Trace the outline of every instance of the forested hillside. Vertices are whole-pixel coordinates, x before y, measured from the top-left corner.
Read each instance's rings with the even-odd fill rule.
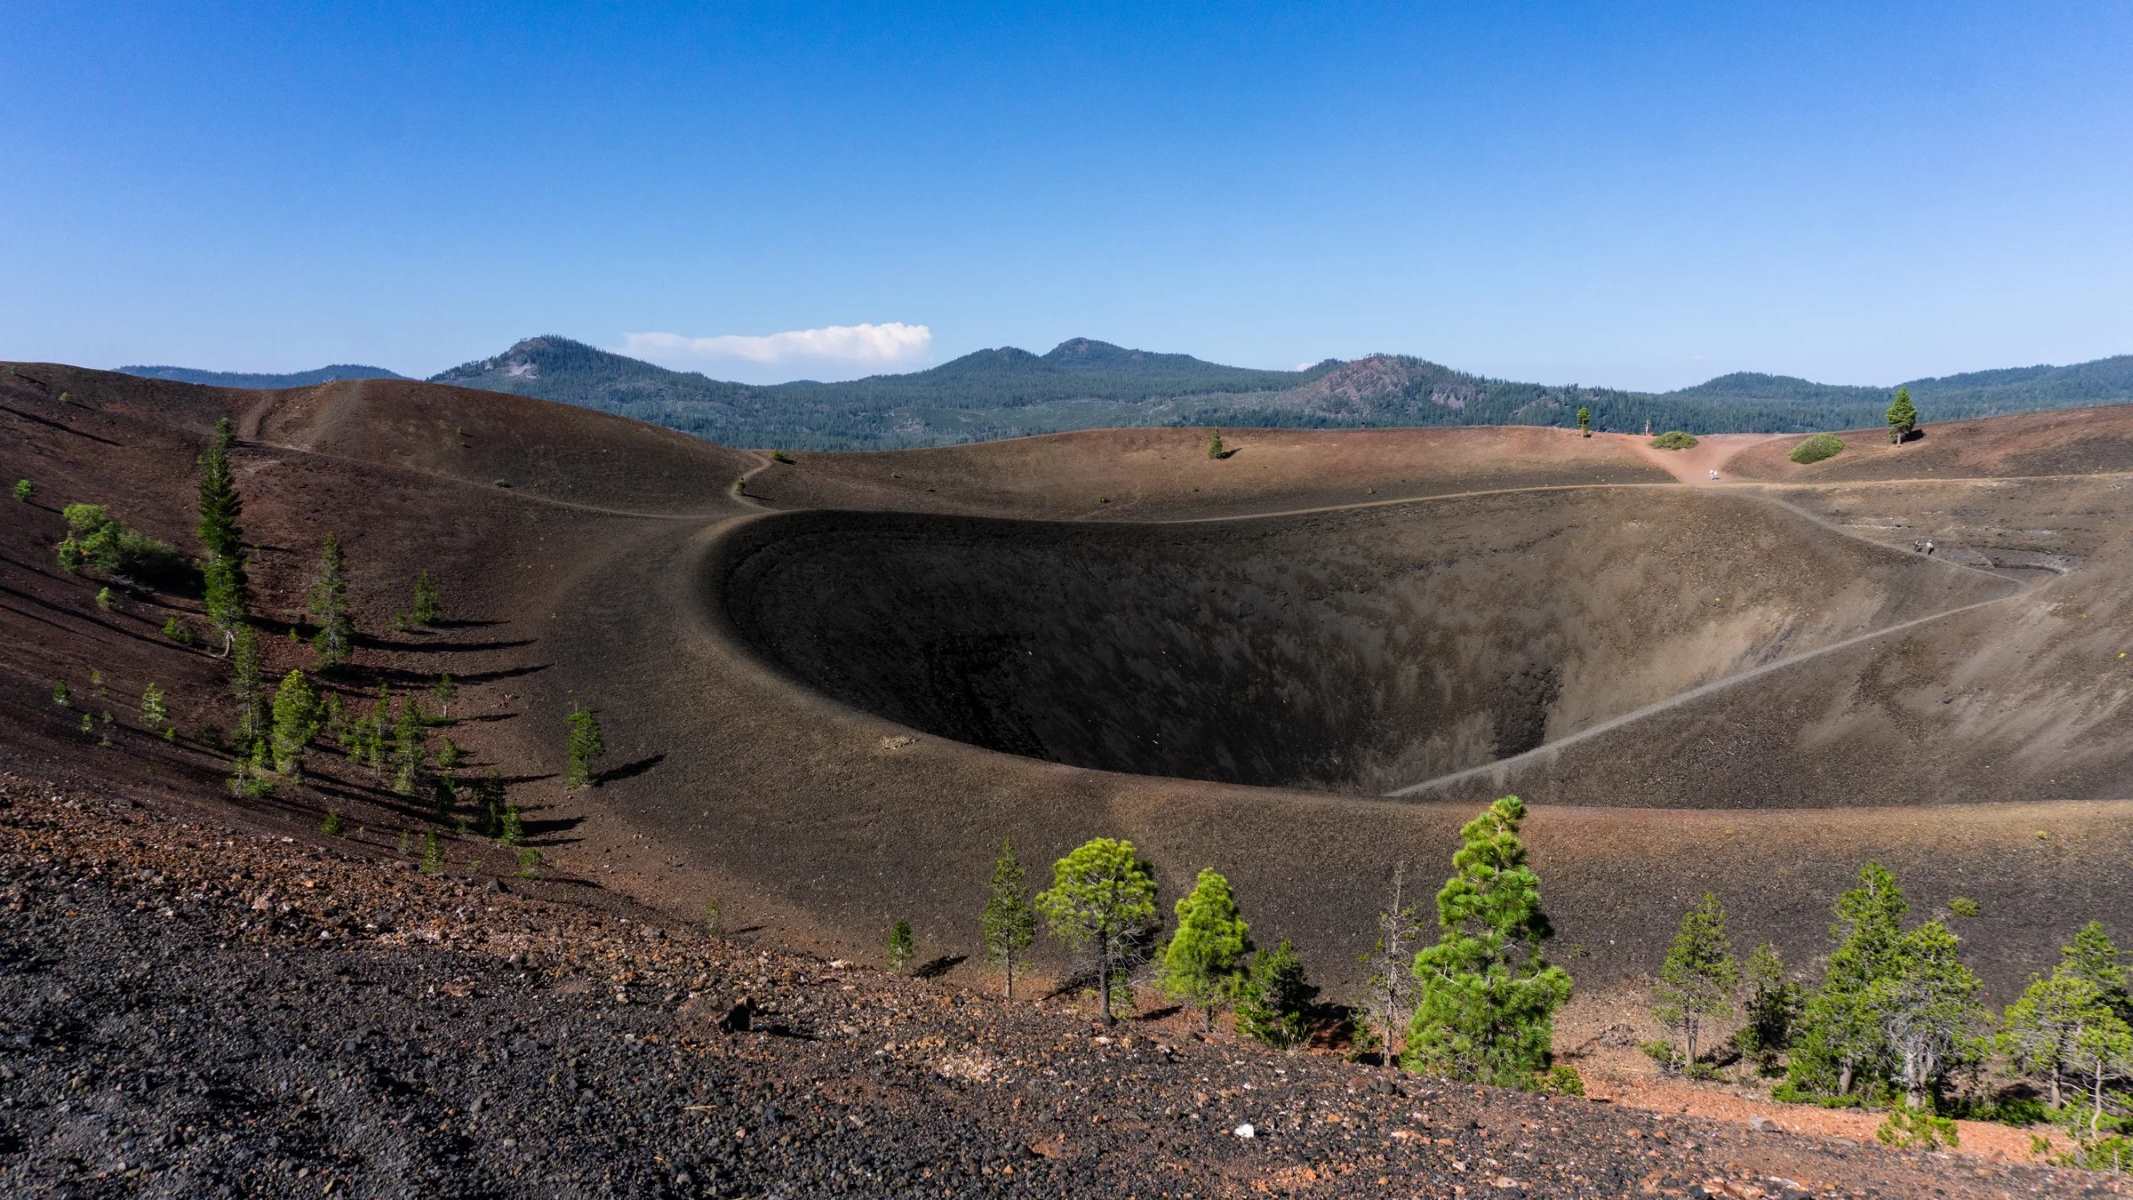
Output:
[[[245,373],[213,371],[163,365],[130,365],[117,368],[120,373],[142,377],[218,387],[265,390],[312,386],[329,381],[356,379],[403,379],[408,378],[383,368],[354,364],[335,364],[312,370],[292,373]]]
[[[1182,355],[1142,351],[1076,338],[1042,355],[1011,347],[977,351],[928,370],[830,383],[741,384],[668,369],[553,335],[522,340],[502,354],[443,371],[433,381],[571,403],[658,424],[731,445],[799,449],[876,449],[938,445],[1094,427],[1159,426],[1371,427],[1473,424],[1573,425],[1579,407],[1590,408],[1596,429],[1801,432],[1879,425],[1895,387],[1828,385],[1786,376],[1738,372],[1667,393],[1519,382],[1474,375],[1411,356],[1377,355],[1290,372],[1229,367]],[[2033,366],[1906,381],[1926,422],[2133,401],[2133,355],[2066,366]],[[227,387],[284,388],[343,378],[399,378],[383,368],[339,365],[291,375],[251,375],[136,365],[125,373]]]
[[[1379,355],[1291,372],[1226,367],[1183,355],[1139,351],[1077,338],[1041,356],[1011,347],[978,351],[925,371],[835,383],[739,384],[666,369],[549,335],[520,342],[502,355],[442,372],[434,381],[536,396],[615,412],[731,444],[806,449],[887,448],[944,444],[1082,428],[1163,425],[1349,427],[1475,424],[1572,425],[1579,407],[1590,407],[1598,429],[1799,432],[1878,425],[1895,387],[1836,386],[1781,376],[1740,373],[1664,394],[1491,379],[1409,356]],[[1927,421],[2133,400],[2133,355],[2070,366],[2039,366],[1910,381],[1909,386]]]

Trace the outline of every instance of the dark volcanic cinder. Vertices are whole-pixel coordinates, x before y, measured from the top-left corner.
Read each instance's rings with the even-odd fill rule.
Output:
[[[847,703],[948,738],[1079,766],[1238,783],[1376,792],[1508,756],[1716,678],[1919,615],[1986,599],[2008,588],[1983,574],[1837,537],[1798,514],[1739,496],[1621,488],[1492,495],[1252,520],[1169,524],[1074,524],[831,512],[764,518],[739,531],[717,569],[715,601],[767,660]]]

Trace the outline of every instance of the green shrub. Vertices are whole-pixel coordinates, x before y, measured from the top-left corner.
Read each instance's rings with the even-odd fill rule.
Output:
[[[1684,1073],[1689,1079],[1706,1082],[1716,1082],[1723,1078],[1718,1066],[1702,1060],[1688,1064]]]
[[[2133,1137],[2118,1135],[2081,1141],[2073,1151],[2059,1157],[2058,1164],[2066,1166],[2117,1173],[2123,1173],[2133,1170]]]
[[[1952,915],[1961,918],[1977,918],[1981,913],[1981,906],[1975,899],[1965,896],[1957,896],[1950,901],[1949,908]]]
[[[79,503],[66,505],[63,514],[69,533],[58,545],[59,565],[70,573],[85,567],[146,581],[178,582],[190,579],[191,567],[173,547],[121,524],[102,505]]]
[[[52,690],[52,699],[55,706],[61,708],[70,707],[70,692],[63,680],[55,683]]]
[[[108,612],[111,608],[114,600],[111,588],[107,585],[99,588],[94,598],[94,603],[99,610]]]
[[[174,615],[166,619],[161,631],[164,636],[174,643],[183,646],[189,646],[195,643],[195,636],[190,625]]]
[[[31,500],[35,490],[33,482],[27,478],[17,479],[13,487],[13,493],[18,502],[26,503]]]
[[[536,876],[542,860],[540,850],[530,847],[525,847],[520,850],[518,857],[518,876],[524,878],[532,878]]]
[[[342,814],[337,810],[328,812],[322,822],[320,828],[322,834],[332,837],[337,837],[342,834],[344,825]]]
[[[1558,1063],[1540,1079],[1539,1090],[1544,1094],[1582,1097],[1587,1094],[1580,1073],[1571,1065]]]
[[[1671,1042],[1666,1040],[1650,1040],[1640,1044],[1639,1049],[1664,1072],[1673,1073],[1679,1070],[1682,1065],[1680,1050]]]
[[[1797,445],[1788,456],[1791,462],[1804,465],[1826,460],[1841,452],[1846,447],[1841,439],[1830,433],[1818,433],[1807,438]]]
[[[1886,1145],[1899,1148],[1921,1149],[1953,1148],[1960,1144],[1954,1119],[1936,1116],[1929,1108],[1914,1108],[1900,1104],[1891,1108],[1885,1120],[1876,1130],[1876,1139]]]
[[[1698,443],[1698,439],[1685,431],[1674,430],[1663,433],[1652,439],[1650,445],[1654,448],[1669,450],[1683,450],[1693,447]]]
[[[793,464],[796,460],[783,450],[774,450],[771,455],[772,460],[778,463],[785,464]]]

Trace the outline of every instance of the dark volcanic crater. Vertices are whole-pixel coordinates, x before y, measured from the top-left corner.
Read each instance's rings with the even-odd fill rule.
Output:
[[[1650,488],[1603,488],[1468,497],[1282,517],[1174,524],[1068,524],[917,515],[813,511],[765,516],[729,533],[712,569],[715,598],[740,635],[774,667],[840,701],[929,733],[1011,753],[1110,771],[1372,793],[1486,763],[1747,668],[2000,592],[1985,575],[1861,542],[1776,505],[1744,496]]]

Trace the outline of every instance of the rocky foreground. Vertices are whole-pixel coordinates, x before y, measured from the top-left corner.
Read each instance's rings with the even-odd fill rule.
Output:
[[[1290,1057],[1129,1021],[1107,1032],[1064,1003],[1014,1003],[658,924],[644,914],[536,898],[522,882],[434,878],[391,864],[0,775],[0,1194],[12,1196],[661,1196],[1268,1195],[1773,1197],[2123,1195],[2103,1176],[1886,1150],[1617,1109],[1600,1103],[1435,1083],[1317,1057]]]

